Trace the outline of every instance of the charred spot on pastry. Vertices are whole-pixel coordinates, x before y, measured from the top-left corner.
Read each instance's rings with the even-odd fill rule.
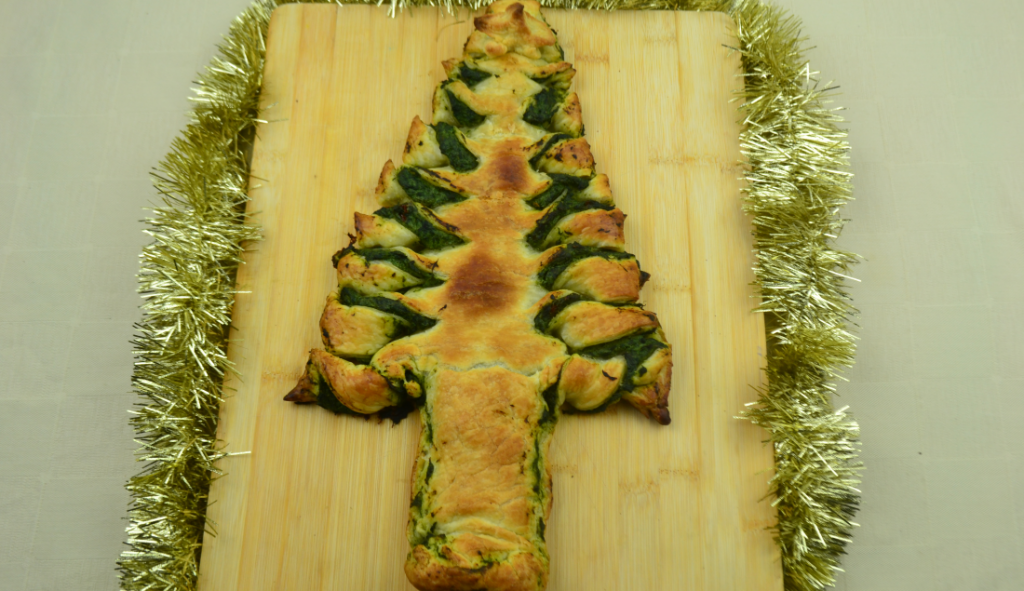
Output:
[[[505,142],[492,146],[483,169],[475,177],[472,182],[474,189],[469,189],[482,195],[495,195],[499,192],[520,194],[530,190],[537,184],[536,177],[522,157],[522,149],[514,142]]]
[[[490,313],[507,308],[513,301],[516,288],[513,281],[506,276],[500,264],[486,253],[476,252],[462,265],[454,271],[447,284],[448,294],[450,301],[460,303],[470,316]]]
[[[536,148],[536,154],[529,160],[529,164],[535,169],[536,169],[541,158],[542,158],[558,143],[566,140],[573,139],[570,135],[562,133],[556,133],[539,142],[539,148]],[[534,144],[536,147],[538,144]]]

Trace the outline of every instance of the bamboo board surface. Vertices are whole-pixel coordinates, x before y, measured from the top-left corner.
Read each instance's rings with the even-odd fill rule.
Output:
[[[622,404],[602,414],[562,417],[551,448],[555,503],[548,528],[552,591],[782,590],[779,552],[766,529],[776,516],[764,498],[773,460],[763,430],[734,418],[763,382],[764,326],[754,308],[750,222],[740,211],[739,131],[734,92],[742,84],[731,20],[717,13],[548,11],[544,12],[578,73],[575,83],[598,172],[608,173],[618,206],[626,213],[627,248],[652,275],[641,300],[658,314],[675,354],[670,426],[660,427]],[[318,321],[326,295],[335,285],[330,255],[347,244],[354,211],[374,211],[373,189],[384,161],[399,158],[413,115],[429,120],[432,89],[444,76],[440,61],[459,56],[472,22],[430,9],[409,10],[392,20],[381,7],[289,4],[276,10],[269,33],[260,127],[254,153],[250,210],[266,238],[252,249],[241,271],[230,354],[242,377],[228,380],[233,392],[221,409],[220,436],[235,454],[219,462],[226,476],[214,482],[208,513],[218,534],[204,540],[199,590],[412,590],[403,573],[411,472],[420,426],[416,415],[398,425],[331,414],[316,406],[300,407],[281,401],[302,372],[309,348],[319,345]]]

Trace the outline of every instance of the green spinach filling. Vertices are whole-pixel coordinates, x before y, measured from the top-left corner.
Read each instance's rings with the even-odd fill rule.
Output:
[[[570,243],[556,253],[538,273],[538,281],[544,288],[549,290],[553,289],[553,285],[560,275],[570,266],[576,262],[591,257],[598,257],[608,260],[625,260],[634,259],[633,255],[628,253],[604,250],[599,248],[583,246],[578,243]]]
[[[537,330],[542,333],[547,333],[548,328],[555,317],[567,307],[584,299],[582,295],[574,292],[570,292],[554,299],[543,306],[538,312],[534,319],[534,325]]]
[[[585,348],[577,352],[581,355],[600,360],[605,360],[620,356],[625,358],[626,368],[619,385],[619,391],[629,391],[633,389],[633,381],[641,364],[649,358],[654,352],[668,346],[646,334],[635,334],[606,343]],[[608,402],[600,408],[588,412],[597,412],[607,406]]]
[[[396,316],[402,320],[408,329],[404,334],[414,334],[431,328],[436,324],[436,320],[425,316],[413,310],[400,301],[380,296],[369,296],[361,294],[353,288],[345,286],[341,291],[339,301],[343,304],[349,306],[363,306],[379,310]]]
[[[384,248],[357,249],[351,246],[337,252],[332,258],[335,268],[340,259],[349,253],[354,253],[362,258],[368,263],[379,261],[388,263],[411,276],[421,281],[418,287],[430,287],[438,285],[444,282],[434,276],[430,271],[423,269],[417,265],[407,256],[400,251]]]
[[[459,172],[467,172],[476,169],[479,164],[478,158],[460,141],[456,129],[448,123],[441,122],[433,126],[438,140],[441,152],[447,157],[452,168]]]
[[[422,204],[427,207],[434,208],[447,204],[460,202],[466,199],[463,195],[434,185],[426,180],[412,168],[402,168],[397,175],[397,181],[412,200]]]
[[[374,214],[384,218],[395,220],[415,234],[424,248],[430,250],[435,250],[462,245],[465,241],[449,230],[455,230],[455,227],[445,223],[429,212],[421,212],[417,206],[409,203],[403,203],[396,206],[377,210]]]
[[[425,401],[426,395],[425,390],[422,396],[424,401],[421,407],[422,437],[425,442],[432,448],[434,444],[434,435],[431,414],[429,406]]]
[[[547,494],[545,487],[547,481],[546,476],[544,447],[547,440],[552,434],[558,418],[558,389],[557,382],[547,388],[542,394],[544,405],[544,409],[538,421],[538,428],[535,432],[534,445],[534,453],[529,468],[534,477],[532,488],[538,507],[543,508]],[[537,529],[538,536],[543,540],[545,533],[545,525],[542,514],[538,516]]]
[[[545,408],[539,420],[539,427],[544,428],[553,427],[557,419],[556,409],[558,398],[557,382],[545,390],[542,395],[545,404]]]
[[[376,414],[382,419],[388,419],[397,425],[416,408],[416,399],[403,395],[401,400],[397,405],[385,407]]]
[[[436,535],[436,524],[430,514],[430,507],[433,497],[433,492],[430,487],[430,483],[434,470],[433,461],[429,455],[417,462],[420,467],[419,461],[425,461],[425,467],[417,469],[413,485],[415,493],[410,506],[410,518],[413,530],[410,541],[415,545],[423,544],[428,545],[428,540]],[[422,427],[420,446],[421,450],[433,448],[433,428],[429,402],[425,401],[425,395],[420,408]],[[407,369],[406,379],[410,378]]]
[[[557,92],[551,88],[545,88],[544,90],[533,96],[531,101],[523,116],[523,120],[533,125],[542,126],[548,122],[554,114],[558,106],[559,97]]]
[[[471,88],[491,76],[491,74],[473,68],[462,62],[458,69],[458,79],[462,80],[467,86]]]
[[[459,99],[449,90],[445,89],[452,112],[461,127],[475,127],[484,121],[484,115],[479,114],[474,111],[465,103]]]
[[[612,206],[593,200],[581,200],[567,196],[556,201],[554,205],[542,216],[533,230],[526,237],[527,243],[535,249],[540,250],[550,232],[561,219],[573,213],[594,209],[611,210]]]
[[[568,134],[559,133],[550,136],[543,145],[529,161],[529,163],[535,170],[541,158],[557,143],[569,139],[573,139]]]
[[[317,401],[318,405],[336,414],[342,414],[358,416],[358,414],[341,403],[338,399],[327,381],[323,376],[318,374]]]
[[[432,274],[430,271],[423,269],[417,265],[403,253],[399,251],[383,248],[373,248],[355,251],[368,262],[381,261],[391,264],[402,271],[422,281],[420,287],[429,287],[439,285],[443,282]]]
[[[570,175],[555,173],[547,173],[552,181],[551,185],[538,195],[527,201],[532,208],[540,210],[546,208],[553,202],[567,193],[573,196],[580,191],[586,189],[589,184],[591,179],[588,177],[579,177]]]

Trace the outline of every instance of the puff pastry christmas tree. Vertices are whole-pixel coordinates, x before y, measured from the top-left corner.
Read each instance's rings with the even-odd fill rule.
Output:
[[[579,97],[568,91],[574,72],[533,0],[505,0],[491,4],[465,45],[463,59],[444,62],[448,78],[434,93],[432,125],[414,119],[400,168],[386,162],[375,194],[383,207],[372,215],[355,214],[355,237],[333,260],[340,288],[328,297],[320,323],[324,348],[311,351],[305,373],[286,400],[316,403],[337,413],[385,415],[419,405],[423,427],[414,471],[408,535],[411,547],[405,569],[410,580],[419,590],[541,590],[549,577],[544,527],[551,507],[551,480],[545,458],[562,405],[581,413],[600,412],[621,398],[661,424],[667,424],[672,353],[655,315],[636,304],[646,277],[634,256],[624,252],[623,213],[614,205],[607,176],[597,173],[583,130]]]

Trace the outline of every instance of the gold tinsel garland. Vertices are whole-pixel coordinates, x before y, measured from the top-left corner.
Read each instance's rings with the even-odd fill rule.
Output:
[[[714,10],[728,13],[736,21],[746,85],[739,108],[744,124],[741,143],[747,166],[745,208],[752,216],[757,247],[755,272],[768,332],[767,388],[743,416],[766,429],[775,450],[776,471],[769,485],[778,516],[775,535],[780,546],[786,590],[811,591],[831,584],[852,530],[859,494],[858,425],[830,402],[838,369],[853,364],[854,338],[845,328],[853,311],[843,285],[855,256],[832,247],[844,223],[838,213],[850,196],[846,133],[838,128],[842,120],[826,106],[831,89],[820,87],[805,57],[797,19],[760,0],[540,0],[547,7],[578,9]],[[126,549],[119,562],[122,590],[194,591],[203,535],[212,530],[205,519],[209,485],[217,470],[213,463],[225,454],[215,438],[223,378],[231,368],[225,352],[235,290],[234,279],[246,242],[258,239],[258,228],[244,223],[248,184],[248,155],[256,129],[267,29],[272,9],[289,0],[257,0],[234,21],[217,56],[199,78],[191,120],[153,175],[163,203],[148,221],[154,242],[143,249],[139,279],[146,317],[136,326],[134,388],[143,399],[132,418],[145,468],[126,485],[132,496]],[[486,5],[482,0],[441,0],[445,9]],[[435,3],[429,0],[392,0],[391,9]]]

